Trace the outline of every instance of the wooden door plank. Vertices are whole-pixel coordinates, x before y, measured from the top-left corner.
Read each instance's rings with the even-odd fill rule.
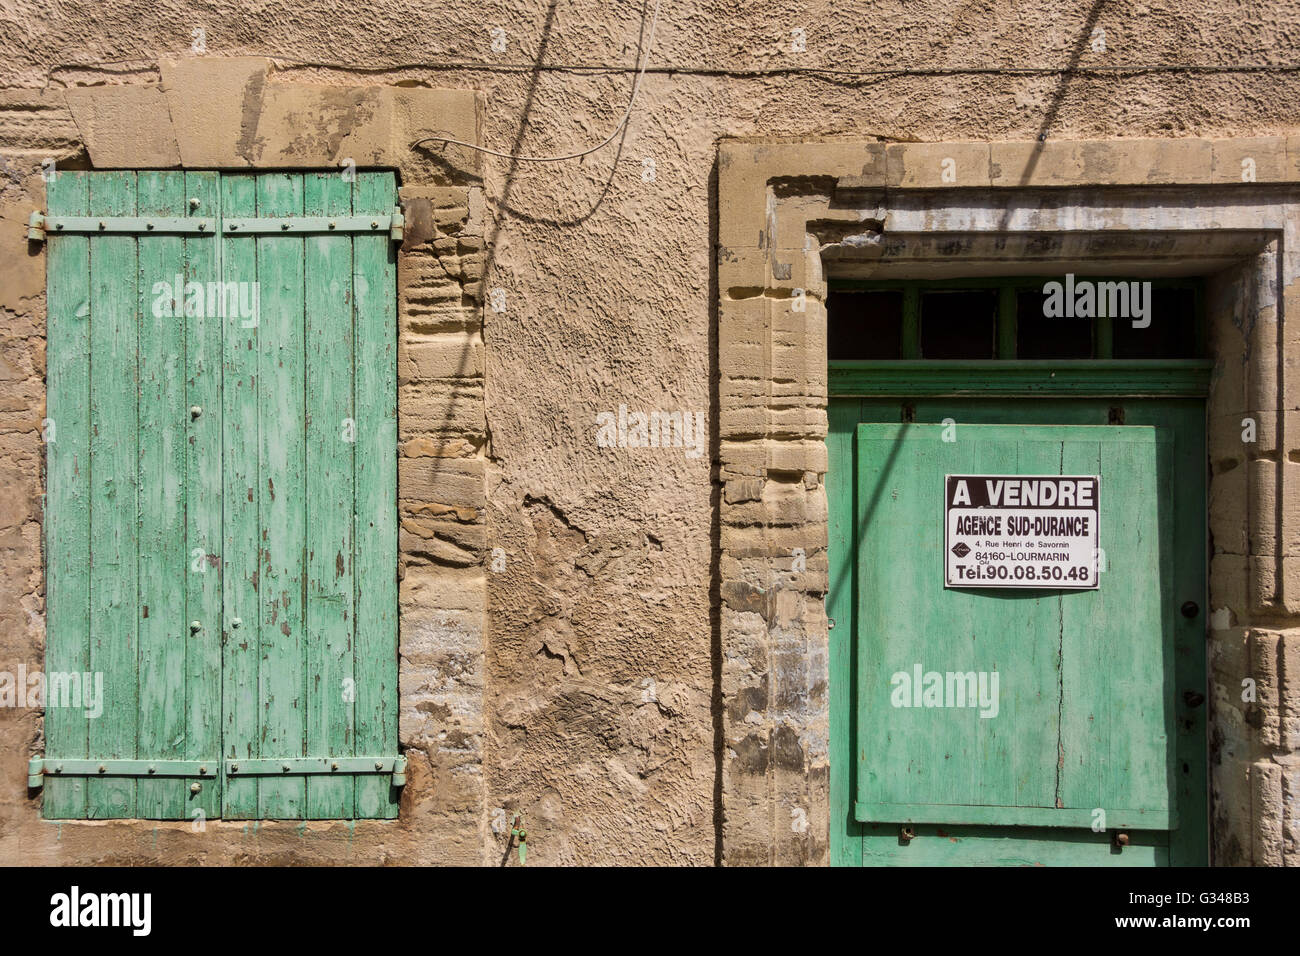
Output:
[[[213,310],[209,300],[202,311],[186,317],[185,385],[184,418],[189,431],[185,447],[186,553],[188,557],[185,592],[188,622],[200,623],[200,631],[190,636],[186,664],[185,759],[205,760],[222,754],[222,678],[224,630],[222,600],[223,573],[222,482],[223,329],[238,344],[246,320],[243,313],[251,288],[246,283],[218,288],[221,309]],[[185,274],[188,280],[204,285],[221,281],[219,238],[194,236],[185,238]],[[221,815],[221,779],[212,779],[183,781],[189,819],[210,819]],[[218,173],[203,171],[185,173],[186,197],[200,201],[188,214],[211,218],[220,208]],[[239,302],[239,315],[221,315],[231,307],[231,291]],[[196,795],[189,790],[195,782],[201,787]]]
[[[96,758],[134,758],[138,727],[137,621],[138,617],[137,382],[138,311],[136,237],[128,235],[95,235],[90,238],[91,307],[91,452],[90,671],[104,676],[104,716],[90,722],[89,755]],[[120,216],[136,214],[136,175],[132,172],[104,172],[90,179],[89,208],[90,216]],[[135,817],[135,781],[127,777],[87,781],[88,815],[93,818]]]
[[[980,764],[978,781],[994,798],[990,802],[1030,807],[1055,808],[1059,726],[1060,634],[1060,594],[1053,590],[1004,591],[991,589],[979,593],[990,623],[975,640],[976,657],[999,674],[998,716],[979,722],[988,735],[987,746],[996,747],[1003,759]],[[999,454],[996,444],[982,445],[975,473],[1000,473],[1057,475],[1061,473],[1061,442],[1040,431],[1031,431],[1030,435],[1006,443]],[[959,442],[969,429],[958,425],[956,433]]]
[[[305,477],[304,282],[302,237],[267,235],[257,239],[257,265],[262,297],[261,308],[258,408],[261,493],[259,512],[261,639],[263,662],[260,677],[260,698],[263,709],[262,756],[274,757],[306,756],[306,687],[304,617],[306,484]],[[303,178],[300,174],[268,173],[256,177],[259,217],[303,215]],[[263,819],[301,819],[305,813],[305,782],[301,779],[267,778],[260,783],[259,816]]]
[[[897,661],[883,661],[890,650],[885,644],[893,629],[891,598],[891,586],[919,587],[911,578],[919,569],[912,567],[890,568],[876,558],[886,544],[916,534],[911,524],[917,503],[906,498],[900,508],[892,506],[894,489],[912,478],[911,470],[917,466],[909,449],[905,450],[898,429],[880,430],[880,441],[866,439],[862,425],[855,434],[857,449],[855,522],[858,540],[857,566],[859,607],[855,622],[858,681],[856,722],[858,727],[857,802],[876,802],[888,795],[886,788],[890,773],[909,773],[905,743],[891,735],[876,736],[891,726],[893,713],[888,710],[890,687],[880,679],[889,680],[889,666]],[[895,575],[887,585],[882,574]],[[919,726],[910,728],[914,732],[929,729]],[[905,474],[897,471],[900,466],[909,470]]]
[[[397,748],[397,573],[396,268],[396,249],[386,236],[359,236],[354,239],[355,335],[356,500],[354,545],[356,697],[356,754],[392,754]],[[397,817],[400,794],[385,776],[359,777],[355,783],[357,817]],[[359,173],[353,190],[355,214],[381,213],[393,209],[396,185],[392,173]]]
[[[1161,445],[1167,445],[1168,432],[1127,425],[1108,429],[1101,442],[1065,442],[1063,467],[1073,473],[1101,473],[1101,545],[1108,561],[1099,590],[1066,595],[1063,605],[1062,795],[1066,806],[1110,810],[1120,807],[1163,813],[1171,808],[1173,756],[1172,629],[1169,589],[1169,555],[1172,533],[1167,514],[1171,496],[1167,466],[1160,468]],[[1145,440],[1118,441],[1120,434]]]
[[[1114,738],[1129,732],[1116,724],[1112,703],[1115,681],[1126,679],[1114,671],[1129,654],[1129,646],[1140,635],[1125,628],[1123,644],[1118,649],[1110,631],[1117,625],[1123,625],[1124,614],[1141,613],[1131,602],[1144,600],[1140,588],[1135,589],[1125,576],[1137,572],[1140,581],[1147,578],[1139,562],[1124,560],[1124,574],[1099,571],[1100,588],[1095,592],[1081,592],[1063,597],[1061,634],[1061,739],[1058,763],[1059,787],[1062,806],[1112,812],[1122,805],[1110,799],[1108,780],[1118,769],[1110,745]],[[1068,443],[1062,447],[1063,472],[1103,475],[1099,490],[1099,548],[1110,554],[1116,541],[1127,538],[1138,530],[1133,524],[1136,511],[1149,503],[1124,501],[1132,489],[1128,477],[1103,472],[1102,443]],[[1106,817],[1093,818],[1105,829]],[[1126,803],[1122,806],[1141,808],[1142,804]],[[1115,658],[1117,648],[1123,656]]]
[[[187,625],[184,581],[187,575],[184,503],[186,419],[185,370],[185,303],[183,289],[183,238],[173,235],[142,235],[137,238],[139,266],[139,423],[138,427],[139,547],[139,735],[136,757],[182,760],[186,749],[186,650],[191,638]],[[184,172],[146,171],[138,173],[138,209],[140,215],[181,216],[186,206]],[[176,779],[142,779],[137,782],[137,815],[151,819],[184,818],[188,794]]]
[[[307,678],[307,755],[312,756],[352,756],[355,689],[352,655],[354,608],[352,513],[354,509],[353,456],[356,429],[353,405],[352,237],[325,234],[305,238],[307,432],[306,436],[307,584],[306,592]],[[354,813],[354,784],[351,778],[317,776],[307,779],[306,817],[313,819],[351,818]],[[352,184],[336,172],[304,174],[304,209],[307,216],[347,215],[352,211]]]
[[[223,282],[254,283],[259,292],[259,314],[257,322],[230,322],[223,327],[222,440],[223,523],[221,553],[223,574],[222,753],[230,759],[262,757],[260,585],[261,552],[259,514],[264,485],[259,466],[259,342],[265,311],[266,290],[259,281],[256,237],[223,235],[220,243]],[[251,217],[257,214],[256,176],[252,174],[223,174],[220,180],[220,206],[223,217]],[[259,811],[259,784],[255,778],[225,778],[222,793],[222,817],[229,819],[256,819]]]
[[[46,757],[87,757],[89,721],[85,707],[64,706],[51,685],[55,675],[77,675],[78,683],[89,673],[90,457],[90,275],[89,240],[86,236],[52,235],[47,255],[48,287],[48,323],[47,420],[43,427],[46,456],[45,552],[47,557],[46,607],[47,637],[45,664],[47,691],[45,725]],[[87,813],[85,778],[58,779],[46,776],[42,814],[51,819],[84,818]],[[46,188],[50,215],[82,216],[88,213],[88,172],[59,172]]]

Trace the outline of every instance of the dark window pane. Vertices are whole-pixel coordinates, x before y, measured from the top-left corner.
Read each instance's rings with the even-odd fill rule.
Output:
[[[982,291],[939,291],[922,293],[920,322],[921,356],[926,359],[990,359],[996,356],[996,324],[998,292]]]
[[[1196,357],[1196,321],[1195,295],[1192,289],[1157,289],[1152,291],[1149,316],[1151,324],[1145,328],[1133,328],[1133,318],[1114,318],[1113,323],[1113,354],[1116,359],[1143,359],[1148,358],[1171,359]]]
[[[1093,357],[1093,320],[1084,318],[1050,317],[1044,315],[1045,294],[1040,290],[1017,292],[1017,359],[1087,359]]]
[[[833,360],[897,359],[901,357],[902,321],[902,291],[878,291],[874,292],[831,292],[827,301],[828,343],[828,357]]]

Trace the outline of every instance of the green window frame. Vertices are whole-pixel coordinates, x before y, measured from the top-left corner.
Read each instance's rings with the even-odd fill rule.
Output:
[[[48,185],[48,212],[32,219],[47,241],[48,348],[45,537],[47,615],[45,755],[32,761],[30,784],[44,787],[43,814],[50,819],[331,819],[396,817],[405,763],[397,750],[396,238],[401,224],[394,173],[159,171],[59,172]]]

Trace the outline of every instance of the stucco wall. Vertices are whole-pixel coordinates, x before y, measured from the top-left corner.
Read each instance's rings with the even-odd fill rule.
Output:
[[[893,141],[1030,140],[1287,135],[1297,128],[1300,76],[1288,71],[1143,69],[1156,65],[1230,66],[1289,62],[1300,20],[1300,3],[1229,12],[1195,3],[817,2],[740,5],[702,0],[665,0],[644,86],[625,135],[597,154],[560,164],[528,164],[490,157],[481,162],[482,283],[462,304],[482,310],[481,430],[422,437],[483,469],[482,536],[471,540],[472,567],[457,553],[402,545],[452,585],[408,577],[403,586],[403,645],[413,635],[470,649],[429,664],[434,678],[456,670],[479,709],[449,742],[431,725],[423,742],[430,762],[412,771],[409,798],[421,808],[391,826],[212,825],[201,835],[180,824],[43,824],[24,785],[26,755],[39,741],[39,714],[0,709],[0,860],[254,860],[501,861],[498,808],[527,813],[531,860],[544,863],[710,863],[727,856],[722,842],[723,686],[719,494],[710,454],[692,458],[684,448],[602,448],[595,439],[599,412],[701,411],[716,447],[717,157],[721,137],[759,135]],[[41,160],[81,163],[92,131],[77,124],[66,91],[101,84],[159,85],[163,56],[190,57],[192,30],[203,28],[207,57],[270,56],[273,81],[311,86],[380,86],[480,91],[482,143],[503,151],[548,154],[575,151],[602,140],[623,113],[649,5],[572,2],[205,3],[17,0],[0,14],[0,270],[0,666],[39,666],[43,641],[39,524],[44,312],[42,251],[22,243],[27,213],[42,205]],[[466,223],[479,169],[452,146],[448,166],[414,154],[405,181],[465,189]],[[824,859],[824,848],[799,835],[785,859]],[[302,116],[271,133],[292,146],[311,132]],[[472,324],[417,328],[419,336],[476,332]],[[751,811],[788,830],[789,822],[764,803]],[[1090,49],[1095,28],[1105,29],[1106,52]],[[805,31],[806,52],[791,52],[794,29]],[[506,50],[494,51],[492,28],[505,30]],[[472,759],[437,757],[461,747]]]

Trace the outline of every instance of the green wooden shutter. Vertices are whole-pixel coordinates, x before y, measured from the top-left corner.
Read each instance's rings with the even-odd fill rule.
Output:
[[[1090,827],[1097,808],[1105,810],[1107,829],[1175,829],[1173,712],[1169,688],[1173,642],[1169,431],[1150,427],[958,425],[954,440],[943,440],[947,425],[858,425],[858,744],[856,816],[861,821],[1078,827]],[[1097,591],[945,589],[943,493],[945,474],[1101,475],[1100,545],[1108,561]],[[973,707],[899,707],[891,697],[893,674],[914,672],[918,664],[925,673],[999,673],[997,716],[984,720]],[[906,596],[906,613],[899,614],[899,596]]]
[[[397,754],[395,253],[388,232],[395,202],[395,179],[387,173],[230,174],[60,173],[49,189],[49,352],[47,474],[47,674],[103,675],[104,703],[100,716],[50,700],[46,719],[45,816],[53,818],[338,818],[395,816],[403,762]]]

